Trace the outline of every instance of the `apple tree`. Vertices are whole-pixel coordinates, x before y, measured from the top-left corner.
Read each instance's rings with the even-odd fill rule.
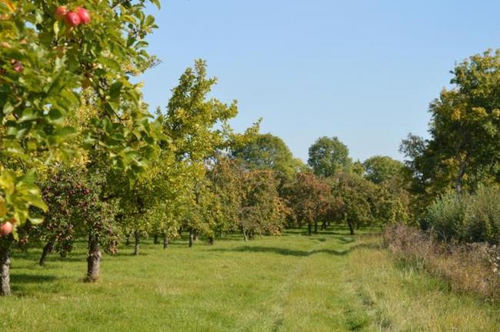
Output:
[[[308,234],[312,235],[312,229],[313,223],[315,228],[314,231],[317,232],[318,228],[318,222],[327,213],[331,203],[331,189],[327,182],[310,172],[303,172],[297,174],[295,181],[285,188],[285,195],[293,211],[294,216],[300,227],[304,224],[308,224]]]
[[[187,68],[180,78],[179,83],[172,91],[172,96],[167,106],[167,111],[163,118],[163,124],[164,134],[171,140],[171,144],[175,147],[175,161],[185,165],[184,170],[191,174],[187,194],[190,198],[186,201],[187,214],[182,216],[182,228],[190,233],[190,239],[197,231],[206,233],[210,228],[203,222],[213,220],[204,218],[209,211],[205,210],[214,203],[212,194],[207,186],[206,176],[208,161],[214,158],[218,150],[222,150],[228,146],[231,132],[227,122],[237,115],[237,105],[235,100],[230,104],[226,104],[214,98],[208,99],[208,95],[217,79],[207,77],[206,64],[203,60],[197,60],[193,68]]]
[[[132,178],[143,169],[154,150],[151,146],[154,137],[149,121],[149,115],[141,100],[141,85],[130,81],[131,76],[142,72],[151,66],[156,60],[145,51],[147,44],[144,37],[155,28],[154,18],[144,13],[146,1],[80,1],[78,6],[69,2],[66,6],[58,1],[35,2],[2,0],[0,6],[0,223],[13,226],[11,231],[0,238],[1,294],[6,295],[10,293],[9,280],[9,248],[17,236],[16,228],[29,220],[33,223],[41,222],[30,214],[30,208],[35,207],[46,210],[40,191],[36,184],[36,172],[24,168],[23,162],[39,158],[41,162],[68,159],[75,149],[67,138],[77,132],[68,122],[82,106],[90,106],[93,111],[89,116],[87,129],[81,133],[85,140],[85,147],[104,156],[107,164],[119,170],[128,178]],[[89,237],[88,278],[94,281],[98,276],[98,266],[100,259],[99,234],[90,227]],[[86,91],[88,96],[83,103],[79,95]]]

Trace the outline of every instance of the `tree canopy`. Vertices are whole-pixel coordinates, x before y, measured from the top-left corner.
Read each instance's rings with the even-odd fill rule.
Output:
[[[334,175],[336,171],[344,169],[350,166],[352,162],[349,156],[349,151],[346,145],[340,141],[337,137],[330,138],[325,136],[317,139],[313,145],[309,149],[309,156],[308,163],[312,168],[314,172],[317,176],[328,177]]]

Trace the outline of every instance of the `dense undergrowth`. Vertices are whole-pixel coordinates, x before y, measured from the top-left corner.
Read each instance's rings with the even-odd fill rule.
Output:
[[[438,239],[435,233],[421,231],[415,228],[399,224],[385,228],[383,235],[384,242],[397,259],[405,263],[412,264],[448,281],[452,290],[473,292],[485,297],[496,300],[500,300],[500,250],[498,246],[485,243],[472,243],[446,242]]]

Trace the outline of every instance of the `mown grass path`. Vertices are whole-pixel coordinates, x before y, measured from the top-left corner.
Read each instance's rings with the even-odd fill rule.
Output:
[[[35,265],[40,251],[32,248],[28,254],[15,253],[13,258],[12,281],[15,296],[0,299],[0,330],[25,331],[140,331],[161,330],[184,331],[334,331],[355,330],[378,331],[390,330],[397,331],[500,331],[500,309],[498,305],[486,302],[472,296],[450,292],[446,283],[413,268],[396,265],[386,250],[380,248],[378,236],[365,234],[349,237],[345,229],[337,229],[308,237],[297,231],[276,238],[266,237],[245,243],[239,239],[219,241],[212,247],[200,241],[188,249],[183,241],[176,241],[165,251],[147,241],[138,257],[130,256],[131,248],[122,248],[118,257],[104,256],[101,280],[95,284],[86,284],[79,282],[85,270],[84,244],[65,260],[52,255],[43,269]]]

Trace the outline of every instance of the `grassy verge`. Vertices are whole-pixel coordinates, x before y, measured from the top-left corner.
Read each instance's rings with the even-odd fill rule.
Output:
[[[95,284],[85,284],[80,282],[85,270],[84,244],[65,260],[52,255],[43,269],[35,264],[40,251],[32,249],[28,254],[15,253],[13,258],[12,281],[15,296],[0,299],[2,311],[0,330],[75,331],[156,330],[209,331],[265,331],[420,330],[464,330],[499,331],[500,306],[469,295],[451,292],[447,284],[411,267],[396,265],[386,250],[380,248],[380,237],[376,235],[358,235],[350,238],[346,229],[337,229],[308,237],[297,231],[276,238],[266,237],[245,243],[238,239],[217,242],[212,247],[198,241],[193,248],[187,248],[184,242],[176,241],[165,251],[149,242],[143,245],[142,254],[137,257],[129,255],[131,248],[122,248],[118,257],[105,256],[103,260],[102,280]]]

